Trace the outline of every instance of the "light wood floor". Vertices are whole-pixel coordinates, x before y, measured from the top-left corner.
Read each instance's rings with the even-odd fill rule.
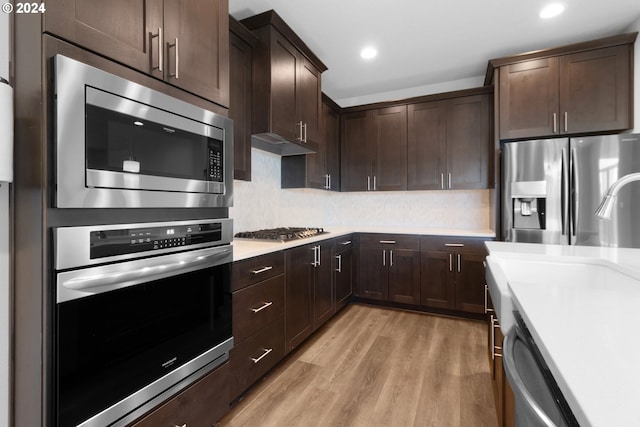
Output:
[[[391,426],[476,427],[497,427],[487,354],[486,327],[484,323],[361,305],[352,304],[329,322],[261,383],[253,388],[218,424],[225,427],[347,426],[352,427]]]

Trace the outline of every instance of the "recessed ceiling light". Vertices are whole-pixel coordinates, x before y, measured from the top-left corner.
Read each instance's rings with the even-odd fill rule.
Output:
[[[377,50],[375,48],[371,47],[365,47],[361,52],[360,54],[362,58],[366,59],[370,59],[374,58],[377,54]]]
[[[559,3],[553,3],[544,7],[541,11],[539,15],[540,18],[546,19],[554,17],[560,14],[564,11],[565,8],[563,4]]]

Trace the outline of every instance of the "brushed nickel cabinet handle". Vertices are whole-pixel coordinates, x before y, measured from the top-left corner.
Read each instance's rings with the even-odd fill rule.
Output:
[[[379,243],[384,244],[396,244],[396,241],[394,240],[380,240]]]
[[[452,272],[453,270],[453,264],[452,266],[453,260],[453,256],[450,252],[449,255],[449,271]]]
[[[341,271],[341,255],[337,255],[335,258],[337,259],[338,263],[338,268],[337,266],[336,271],[340,273]]]
[[[557,133],[557,113],[553,113],[553,133]]]
[[[252,270],[251,273],[255,275],[271,270],[274,267],[270,266],[266,266],[257,270]]]
[[[444,173],[441,173],[441,189],[444,190]]]
[[[492,314],[490,317],[490,330],[489,334],[490,338],[490,345],[491,357],[493,361],[495,358],[495,351],[494,353],[495,345],[495,334],[494,321],[494,317]]]
[[[565,111],[564,116],[564,129],[565,133],[568,132],[568,112]]]
[[[488,286],[486,283],[484,286],[484,310],[485,314],[495,313],[495,310],[489,308],[488,305],[488,294],[489,294],[488,290]]]
[[[170,73],[170,77],[174,77],[175,79],[179,79],[179,40],[176,36],[174,44],[169,44],[169,48],[175,47],[175,73]]]
[[[303,142],[306,143],[307,143],[307,123],[304,123],[303,128],[304,126],[304,137]]]
[[[156,69],[161,72],[164,70],[162,70],[163,60],[163,34],[162,29],[160,26],[158,29],[158,33],[154,35],[155,34],[151,34],[151,39],[158,38],[158,64],[157,66],[152,68],[152,70],[156,70]]]
[[[452,189],[452,174],[450,173],[448,173],[448,189]]]
[[[267,308],[273,304],[273,302],[266,302],[261,306],[257,308],[251,308],[251,310],[255,313],[257,313]]]
[[[393,250],[390,250],[390,267],[393,267]]]
[[[271,348],[267,349],[263,349],[264,353],[260,356],[257,358],[250,358],[253,362],[255,364],[259,363],[260,361],[270,353],[274,350]]]
[[[370,176],[367,176],[367,191],[370,191],[371,190],[370,183]]]
[[[382,254],[383,256],[383,266],[386,266],[386,250],[387,249],[383,250]]]
[[[349,241],[341,242],[341,245],[350,245],[352,243],[349,239]]]
[[[457,272],[460,273],[461,271],[461,255],[459,254],[457,254]]]
[[[445,246],[448,247],[464,247],[464,244],[460,243],[445,243]]]
[[[376,186],[377,188],[376,183],[376,177],[374,174],[373,179],[373,190],[375,191],[377,190]]]

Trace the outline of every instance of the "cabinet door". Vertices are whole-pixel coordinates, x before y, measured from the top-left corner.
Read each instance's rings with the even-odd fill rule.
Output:
[[[313,332],[313,269],[314,252],[312,246],[307,245],[285,251],[285,264],[286,268],[285,281],[285,327],[286,347],[287,353],[297,346]]]
[[[504,66],[499,69],[499,103],[500,139],[526,138],[552,135],[559,130],[559,67],[557,58],[540,59]]]
[[[410,304],[420,304],[420,251],[397,249],[390,249],[389,254],[389,301]]]
[[[323,113],[324,122],[323,126],[324,132],[324,149],[326,153],[326,171],[329,175],[329,189],[333,191],[340,191],[340,116],[338,112],[323,102]]]
[[[316,329],[332,317],[335,312],[335,305],[334,290],[332,278],[332,244],[320,244],[320,264],[314,268],[314,329]]]
[[[629,72],[630,72],[630,45],[623,45],[562,56],[560,60],[560,113],[562,118],[561,129],[562,133],[577,133],[611,131],[617,131],[631,128],[631,118],[630,111],[632,102]]]
[[[359,270],[358,293],[359,297],[381,300],[385,301],[388,300],[388,270],[387,266],[388,258],[388,250],[383,250],[378,248],[366,247],[361,247],[359,254]]]
[[[300,55],[298,59],[299,63],[299,67],[297,87],[297,98],[298,120],[303,122],[304,126],[304,132],[307,143],[313,142],[317,144],[320,139],[320,127],[319,123],[320,119],[321,101],[321,74],[310,62]]]
[[[367,191],[371,184],[371,147],[369,135],[369,123],[370,121],[368,111],[357,112],[344,114],[341,117],[341,177],[340,182],[342,191]]]
[[[331,142],[329,138],[331,137],[330,132],[333,129],[327,129],[331,124],[329,113],[332,110],[324,103],[321,104],[321,118],[319,124],[321,131],[321,137],[317,140],[318,148],[316,154],[306,154],[307,180],[307,187],[312,188],[326,189],[327,183],[327,161],[329,154],[330,146]]]
[[[251,181],[251,91],[252,77],[251,70],[252,64],[251,60],[252,50],[251,45],[243,40],[237,35],[231,32],[229,48],[230,60],[230,93],[229,116],[234,122],[234,179]]]
[[[489,128],[490,124],[489,103],[489,95],[477,95],[452,99],[448,102],[447,115],[447,172],[451,175],[446,177],[448,189],[477,189],[488,188],[489,178],[489,155],[490,147]]]
[[[335,269],[334,276],[335,290],[336,310],[337,310],[345,306],[353,292],[353,250],[350,245],[349,249],[343,250],[337,253],[335,261]]]
[[[229,106],[229,47],[228,0],[191,0],[187,2],[176,0],[164,0],[165,49],[166,65],[165,80],[179,87],[224,106]]]
[[[452,275],[453,263],[453,254],[449,252],[437,251],[426,251],[421,254],[421,304],[430,307],[446,309],[451,309],[455,307],[455,298]]]
[[[373,190],[407,190],[407,109],[405,105],[375,110],[373,114],[373,169]]]
[[[162,79],[163,75],[159,68],[159,38],[151,36],[158,35],[158,29],[163,27],[163,7],[162,0],[46,0],[47,12],[43,15],[44,31],[51,33],[126,65]]]
[[[446,101],[434,101],[408,105],[408,190],[423,190],[444,189],[444,173],[446,173]]]
[[[467,312],[476,313],[484,313],[484,295],[485,273],[484,265],[485,255],[476,253],[455,253],[456,261],[456,309]]]
[[[296,93],[297,76],[299,72],[298,53],[294,46],[290,43],[277,31],[271,30],[272,39],[271,44],[271,109],[272,113],[271,122],[271,132],[292,140],[300,139],[301,132],[296,112],[296,104],[297,100]]]

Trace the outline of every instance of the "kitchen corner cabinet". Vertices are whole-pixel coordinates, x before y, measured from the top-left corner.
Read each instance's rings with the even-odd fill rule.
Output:
[[[308,49],[304,43],[275,12],[272,10],[240,21],[253,32],[258,39],[253,58],[253,82],[252,133],[276,136],[309,144],[314,149],[320,137],[321,73],[328,68]]]
[[[281,165],[282,188],[312,188],[339,191],[340,187],[339,173],[340,169],[340,160],[339,129],[340,123],[339,106],[323,93],[322,100],[320,122],[320,136],[316,153],[312,154],[282,157]]]
[[[487,253],[484,247],[484,239],[441,236],[422,236],[421,241],[421,284],[420,288],[421,304],[427,307],[460,311],[470,313],[484,313],[484,286],[485,280],[484,261]]]
[[[357,295],[364,298],[410,304],[420,304],[420,238],[416,236],[402,235],[370,234],[361,234],[359,244],[359,265]]]
[[[399,105],[383,108],[342,114],[341,120],[342,161],[341,166],[341,181],[342,191],[385,191],[394,190],[399,191],[407,189],[407,105]]]
[[[350,235],[336,239],[334,249],[334,268],[333,272],[336,312],[348,304],[350,299],[353,294],[354,254],[354,236]]]
[[[413,104],[408,105],[408,190],[418,190],[482,189],[489,187],[490,119],[490,94],[478,94]]]
[[[148,427],[190,425],[213,425],[229,411],[229,363],[226,362],[214,370],[163,404],[131,425],[131,427]]]
[[[286,303],[285,314],[285,330],[286,352],[293,350],[315,331],[318,327],[332,316],[335,311],[335,307],[332,278],[332,266],[331,257],[332,240],[326,240],[320,242],[285,250],[285,264],[286,268],[285,281],[285,299]]]
[[[257,41],[254,35],[230,15],[229,20],[229,51],[230,85],[229,117],[234,121],[234,179],[251,181],[251,105],[252,95],[251,91],[252,79],[252,50]]]
[[[633,42],[596,49],[585,50],[574,53],[532,59],[504,65],[499,68],[499,119],[500,139],[512,139],[557,136],[601,132],[618,132],[632,128],[632,66]]]
[[[284,327],[285,302],[284,255],[281,251],[233,263],[232,323],[233,327],[234,347],[230,352],[230,377],[229,397],[232,402],[255,382],[263,376],[285,356]]]
[[[187,3],[176,0],[46,0],[47,12],[43,15],[44,31],[71,42],[223,106],[229,106],[229,89],[228,0],[192,0]]]

